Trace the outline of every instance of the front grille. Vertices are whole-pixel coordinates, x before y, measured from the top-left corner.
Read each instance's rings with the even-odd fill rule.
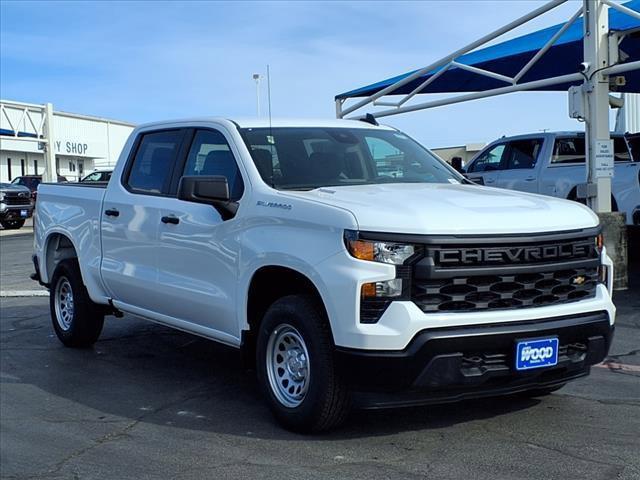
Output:
[[[22,206],[22,205],[26,206],[30,205],[30,197],[29,195],[22,197],[15,194],[5,194],[5,198],[2,202],[9,206]]]
[[[599,227],[546,234],[479,236],[430,236],[358,232],[359,238],[370,241],[394,242],[415,245],[415,254],[402,265],[396,266],[396,278],[402,280],[402,295],[395,297],[362,298],[360,304],[360,323],[376,323],[393,301],[411,301],[426,313],[469,312],[531,308],[569,303],[595,297],[600,275]]]
[[[551,305],[570,302],[594,296],[598,278],[597,268],[579,268],[536,273],[456,276],[451,278],[414,280],[412,291],[412,300],[425,312],[451,312],[524,308]]]

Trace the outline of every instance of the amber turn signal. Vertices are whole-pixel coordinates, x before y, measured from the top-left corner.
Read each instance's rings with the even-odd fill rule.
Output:
[[[361,294],[362,298],[371,298],[376,297],[376,284],[374,283],[365,283],[364,285],[363,283],[361,290]]]
[[[598,234],[595,241],[598,252],[600,252],[601,254],[603,247],[603,236],[602,234]]]
[[[368,242],[359,240],[349,240],[348,243],[350,252],[352,256],[358,259],[365,260],[374,261],[374,245],[372,242]]]

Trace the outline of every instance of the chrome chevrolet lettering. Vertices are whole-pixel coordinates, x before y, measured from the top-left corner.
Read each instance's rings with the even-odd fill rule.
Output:
[[[442,264],[504,263],[517,263],[574,258],[596,257],[595,247],[592,241],[586,241],[582,243],[506,248],[495,248],[443,249],[437,251],[437,260]]]

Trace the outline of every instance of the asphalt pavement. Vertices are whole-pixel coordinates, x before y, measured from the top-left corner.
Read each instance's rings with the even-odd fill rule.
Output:
[[[51,328],[47,298],[0,298],[0,477],[4,479],[359,479],[640,479],[640,276],[636,267],[630,290],[614,295],[618,310],[616,333],[610,357],[588,376],[545,398],[502,398],[431,407],[355,413],[341,430],[320,436],[300,436],[280,429],[260,399],[253,373],[244,371],[236,352],[215,343],[129,316],[119,319],[108,317],[101,338],[92,349],[76,350],[61,346]],[[36,288],[29,279],[32,236],[28,234],[0,236],[1,290]]]

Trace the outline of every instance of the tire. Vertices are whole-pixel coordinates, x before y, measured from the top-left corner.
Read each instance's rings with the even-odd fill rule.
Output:
[[[66,259],[59,263],[53,274],[50,286],[50,308],[53,327],[58,338],[65,346],[79,348],[88,347],[94,344],[102,331],[104,320],[104,313],[101,308],[92,302],[83,283],[78,263],[75,259]]]
[[[4,229],[10,230],[15,229],[19,229],[24,225],[25,221],[24,219],[20,219],[18,220],[6,220],[0,221],[0,223]]]
[[[324,314],[312,297],[303,295],[294,295],[281,298],[270,306],[265,315],[259,329],[256,352],[257,377],[264,395],[275,417],[287,429],[298,432],[321,432],[337,427],[346,420],[350,409],[349,391],[342,380],[334,359],[334,349],[330,328]],[[293,359],[285,363],[286,356]]]

